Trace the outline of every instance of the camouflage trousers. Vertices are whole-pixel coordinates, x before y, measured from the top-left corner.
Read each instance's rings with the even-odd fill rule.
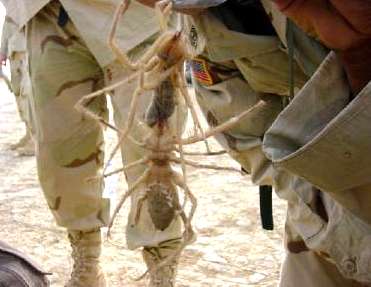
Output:
[[[48,204],[59,225],[74,230],[87,230],[108,225],[110,213],[110,200],[102,197],[104,186],[103,180],[87,181],[86,179],[98,176],[103,166],[104,154],[104,146],[103,129],[98,122],[83,115],[73,108],[83,96],[125,78],[131,74],[116,62],[101,68],[70,19],[63,27],[58,25],[57,18],[60,4],[53,2],[40,11],[27,25],[27,42],[30,60],[30,69],[32,81],[37,145],[37,163],[40,182]],[[178,217],[163,231],[156,230],[149,217],[145,202],[140,211],[139,221],[136,225],[128,224],[127,236],[129,248],[133,249],[142,246],[156,246],[159,242],[181,237],[181,223]],[[126,121],[133,92],[137,85],[137,80],[114,89],[111,94],[115,123],[118,128],[123,128]],[[140,141],[146,132],[142,120],[151,97],[148,92],[140,98],[137,114],[131,136]],[[143,157],[146,151],[128,140],[123,142],[121,151],[123,164],[128,164]],[[108,117],[106,100],[104,96],[93,99],[88,105],[89,110],[102,117]],[[126,178],[129,186],[142,175],[145,167],[139,166],[126,172]],[[130,57],[136,58],[153,42],[149,40],[130,52]],[[138,192],[133,195],[129,223],[137,213],[137,202],[140,195],[140,187]]]
[[[32,113],[31,99],[31,95],[32,91],[31,84],[28,67],[28,61],[26,52],[20,52],[14,51],[11,55],[9,60],[10,62],[11,80],[11,84],[12,90],[15,96],[16,101],[18,110],[21,120],[25,123],[27,131],[31,136],[34,132],[34,121]]]

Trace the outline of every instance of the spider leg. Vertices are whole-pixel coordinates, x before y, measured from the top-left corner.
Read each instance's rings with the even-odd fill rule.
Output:
[[[130,135],[129,134],[127,138],[131,141],[131,142],[135,144],[139,147],[143,148],[147,148],[147,146],[145,142],[141,142],[137,140]]]
[[[93,98],[103,95],[115,89],[120,86],[132,81],[133,80],[137,77],[141,75],[139,71],[137,72],[132,74],[128,77],[124,79],[106,87],[84,96],[75,104],[75,109],[83,114],[87,115],[95,119],[96,119],[97,116],[85,107]]]
[[[226,154],[227,152],[226,150],[222,150],[208,153],[198,152],[187,152],[183,150],[183,154],[185,155],[192,156],[216,156]],[[177,152],[179,152],[179,149],[175,148],[174,150]]]
[[[190,96],[186,88],[186,84],[184,81],[183,77],[179,76],[180,74],[181,76],[181,70],[180,72],[178,68],[178,78],[177,76],[178,82],[178,86],[181,94],[185,100],[188,107],[189,107],[194,123],[197,127],[200,132],[203,139],[208,153],[211,153],[210,148],[206,139],[205,133],[201,125],[201,123],[196,111],[194,104],[192,101]],[[198,136],[197,134],[194,136]]]
[[[182,124],[180,109],[179,100],[179,96],[177,97],[176,98],[177,111],[176,126],[176,133],[177,139],[179,143],[178,146],[179,158],[181,166],[183,178],[185,179],[187,178],[187,174],[186,167],[184,160],[184,156],[183,145],[181,141],[182,131]],[[188,197],[186,193],[185,195],[183,205],[183,209],[186,204]]]
[[[123,167],[105,174],[102,176],[105,178],[111,176],[120,172],[122,172],[135,167],[139,165],[147,164],[149,162],[149,158],[147,157],[145,157],[141,159],[128,164],[124,166]]]
[[[213,128],[212,128],[205,132],[204,136],[200,135],[202,136],[197,135],[193,136],[183,139],[182,140],[183,145],[185,145],[192,144],[197,142],[202,141],[205,139],[232,128],[238,124],[242,119],[254,110],[266,104],[265,103],[264,101],[259,101],[258,103],[247,110],[234,117],[233,117],[227,121]]]
[[[182,169],[183,177],[186,178],[186,167],[184,163],[184,154],[183,145],[181,141],[182,131],[182,127],[183,123],[182,122],[180,108],[179,104],[179,100],[177,100],[176,104],[177,108],[176,113],[177,111],[176,118],[176,136],[179,142],[178,148],[180,164]]]
[[[153,82],[145,85],[144,82],[144,74],[143,72],[139,74],[139,87],[135,91],[131,102],[127,121],[126,121],[124,129],[121,132],[119,136],[118,142],[110,154],[106,165],[103,171],[105,173],[114,156],[119,149],[122,143],[127,137],[133,125],[139,99],[145,90],[149,90],[157,87],[158,83]],[[157,80],[161,82],[171,75],[170,74],[173,72],[174,67],[167,69],[163,74],[161,74]]]
[[[98,121],[104,126],[109,128],[118,133],[122,132],[120,131],[122,130],[120,130],[116,127],[108,122],[102,118],[99,118]]]
[[[140,184],[146,181],[151,171],[151,169],[149,166],[144,172],[132,185],[125,193],[121,198],[119,202],[116,206],[109,223],[108,226],[107,238],[108,237],[110,237],[110,232],[113,225],[115,219],[119,211],[122,207],[125,202],[131,195],[136,189]]]
[[[138,63],[138,65],[146,65],[150,60],[152,58],[157,54],[162,51],[164,46],[173,39],[176,34],[176,32],[172,31],[167,31],[160,35],[155,41],[149,48],[141,57]]]
[[[132,70],[137,70],[140,68],[139,67],[136,63],[132,63],[126,53],[123,52],[117,44],[115,39],[115,35],[117,30],[118,24],[122,16],[127,10],[129,6],[131,1],[129,0],[123,0],[122,2],[117,8],[115,12],[114,17],[110,31],[108,40],[108,44],[120,63],[125,67],[127,67],[131,69]]]
[[[168,264],[184,250],[184,248],[194,240],[194,232],[191,223],[193,217],[197,206],[197,200],[186,184],[183,178],[177,174],[178,173],[173,172],[173,182],[182,189],[185,190],[184,191],[190,199],[191,203],[191,209],[189,213],[188,218],[185,214],[184,210],[181,210],[180,215],[185,226],[185,230],[183,236],[183,241],[175,252],[157,265],[156,268],[158,269]]]
[[[117,88],[122,85],[126,84],[132,81],[136,78],[142,76],[143,72],[141,71],[137,71],[126,78],[113,84],[84,96],[75,104],[75,109],[80,112],[96,120],[101,121],[101,118],[85,107],[93,99],[99,96],[104,95],[109,92]],[[154,59],[150,61],[146,67],[145,71],[149,70],[154,67],[158,63],[158,59]],[[162,77],[160,77],[161,80],[169,76],[174,69],[170,68],[166,72]],[[148,89],[152,89],[158,85],[157,81],[156,82],[150,83]]]
[[[114,156],[119,149],[121,144],[126,138],[132,127],[136,113],[138,102],[140,97],[144,90],[143,88],[144,82],[144,75],[142,72],[139,77],[139,86],[135,91],[132,98],[128,115],[128,118],[125,124],[124,128],[119,136],[118,142],[110,154],[106,165],[103,171],[103,173],[105,173]]]
[[[177,174],[178,173],[173,172],[172,177],[172,182],[183,190],[187,194],[190,199],[191,203],[191,210],[188,217],[186,215],[183,209],[180,209],[180,215],[184,224],[185,228],[183,235],[183,241],[175,251],[169,256],[154,267],[153,266],[153,270],[149,269],[139,278],[137,280],[141,279],[147,274],[151,271],[155,272],[164,266],[169,265],[172,260],[180,255],[184,248],[194,240],[194,232],[191,223],[194,214],[197,207],[197,200],[188,187],[182,177]]]
[[[137,209],[134,220],[134,225],[137,225],[139,221],[141,213],[141,212],[144,202],[147,198],[147,196],[143,196],[145,197],[140,198],[137,204]]]
[[[155,9],[160,26],[161,31],[166,31],[168,27],[168,19],[170,15],[172,7],[172,2],[168,0],[163,0],[161,1],[157,1],[155,5]]]
[[[243,172],[239,169],[231,167],[228,167],[215,165],[199,164],[200,163],[188,160],[183,160],[183,163],[190,166],[200,168],[216,170],[220,170],[236,172],[242,173]],[[171,161],[176,163],[181,164],[182,160],[179,158],[175,157],[171,157]]]
[[[125,171],[136,166],[148,163],[149,161],[147,157],[146,157],[128,164],[121,168],[105,174],[103,174],[103,179],[104,178],[111,176],[120,172]],[[89,182],[100,179],[102,176],[93,176],[95,177],[90,177],[85,180],[88,182]]]
[[[155,67],[159,65],[160,61],[160,58],[157,56],[152,57],[150,60],[149,60],[147,64],[145,64],[143,68],[145,72],[149,72],[151,70],[155,69]]]
[[[195,211],[197,207],[197,199],[193,194],[186,183],[186,181],[180,175],[175,172],[173,172],[173,176],[172,178],[175,184],[185,191],[186,195],[187,194],[190,199],[191,203],[191,209],[188,216],[188,221],[186,225],[186,230],[188,229],[192,229],[191,224]]]
[[[125,67],[127,67],[134,71],[141,69],[141,67],[146,65],[157,53],[161,51],[163,46],[173,38],[176,32],[165,32],[159,36],[151,46],[140,59],[136,62],[132,62],[127,54],[122,51],[115,40],[115,36],[117,29],[119,21],[124,13],[126,12],[130,4],[131,0],[124,0],[117,8],[114,15],[114,19],[111,27],[108,40],[108,44],[120,63]],[[171,6],[170,10],[166,6],[163,13],[170,14]]]
[[[84,96],[75,104],[75,109],[85,115],[102,123],[111,128],[116,129],[100,117],[94,113],[89,110],[86,106],[92,99],[105,94],[113,90],[122,85],[132,81],[137,77],[140,77],[139,81],[142,82],[144,77],[143,71],[139,71],[132,74],[128,77],[111,85]],[[142,84],[142,90],[150,90],[155,88],[164,80],[171,75],[175,68],[171,67],[158,76],[157,74],[157,79],[150,82],[146,85]],[[149,65],[153,65],[158,64],[155,58]],[[152,69],[152,66],[147,67]]]
[[[154,72],[148,75],[148,73],[146,73],[146,75],[154,77],[155,79],[148,81],[148,77],[145,86],[143,86],[143,89],[148,90],[152,90],[156,88],[164,81],[173,73],[174,73],[176,67],[174,66],[171,67],[164,71],[159,74]]]

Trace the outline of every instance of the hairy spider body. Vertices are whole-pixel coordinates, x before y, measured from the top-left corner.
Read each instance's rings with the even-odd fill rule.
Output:
[[[172,170],[169,164],[162,167],[158,165],[150,175],[146,183],[147,188],[146,192],[148,203],[148,211],[151,217],[153,223],[156,229],[163,231],[170,225],[172,221],[176,219],[177,214],[181,211],[176,185],[169,179],[172,178]]]
[[[145,192],[146,194],[144,200],[147,200],[148,211],[155,228],[162,231],[166,229],[181,211],[176,184],[172,181],[174,171],[171,165],[171,157],[175,155],[168,151],[173,149],[169,144],[169,138],[165,136],[168,128],[162,117],[152,129],[155,135],[150,135],[146,141],[145,145],[150,151],[148,158],[148,164],[149,170],[148,177],[145,182],[146,189]],[[139,208],[137,217],[141,216]]]

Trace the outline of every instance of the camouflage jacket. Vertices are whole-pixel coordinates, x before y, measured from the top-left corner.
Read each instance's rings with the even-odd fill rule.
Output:
[[[114,60],[114,56],[107,45],[108,35],[110,30],[115,9],[121,2],[121,0],[61,0],[59,1],[67,12],[69,17],[76,27],[89,48],[102,66],[106,66]],[[142,5],[133,0],[129,9],[122,19],[116,35],[118,43],[123,50],[128,51],[137,46],[159,31],[159,26],[153,10]],[[0,0],[4,4],[7,14],[20,28],[26,25],[29,20],[41,10],[45,6],[53,0]]]

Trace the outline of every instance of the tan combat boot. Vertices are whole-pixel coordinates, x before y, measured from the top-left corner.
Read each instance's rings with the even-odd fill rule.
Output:
[[[145,247],[143,250],[143,257],[149,271],[150,280],[149,287],[174,287],[175,285],[179,255],[175,256],[169,263],[159,269],[155,268],[161,262],[173,254],[176,250],[177,244],[174,246],[162,246],[163,244],[159,247]]]
[[[101,251],[101,236],[100,229],[97,229],[89,231],[76,231],[68,230],[68,237],[70,241],[72,249],[72,257],[74,261],[73,270],[71,274],[71,278],[65,287],[106,287],[106,283],[104,274],[99,264],[99,258]]]

